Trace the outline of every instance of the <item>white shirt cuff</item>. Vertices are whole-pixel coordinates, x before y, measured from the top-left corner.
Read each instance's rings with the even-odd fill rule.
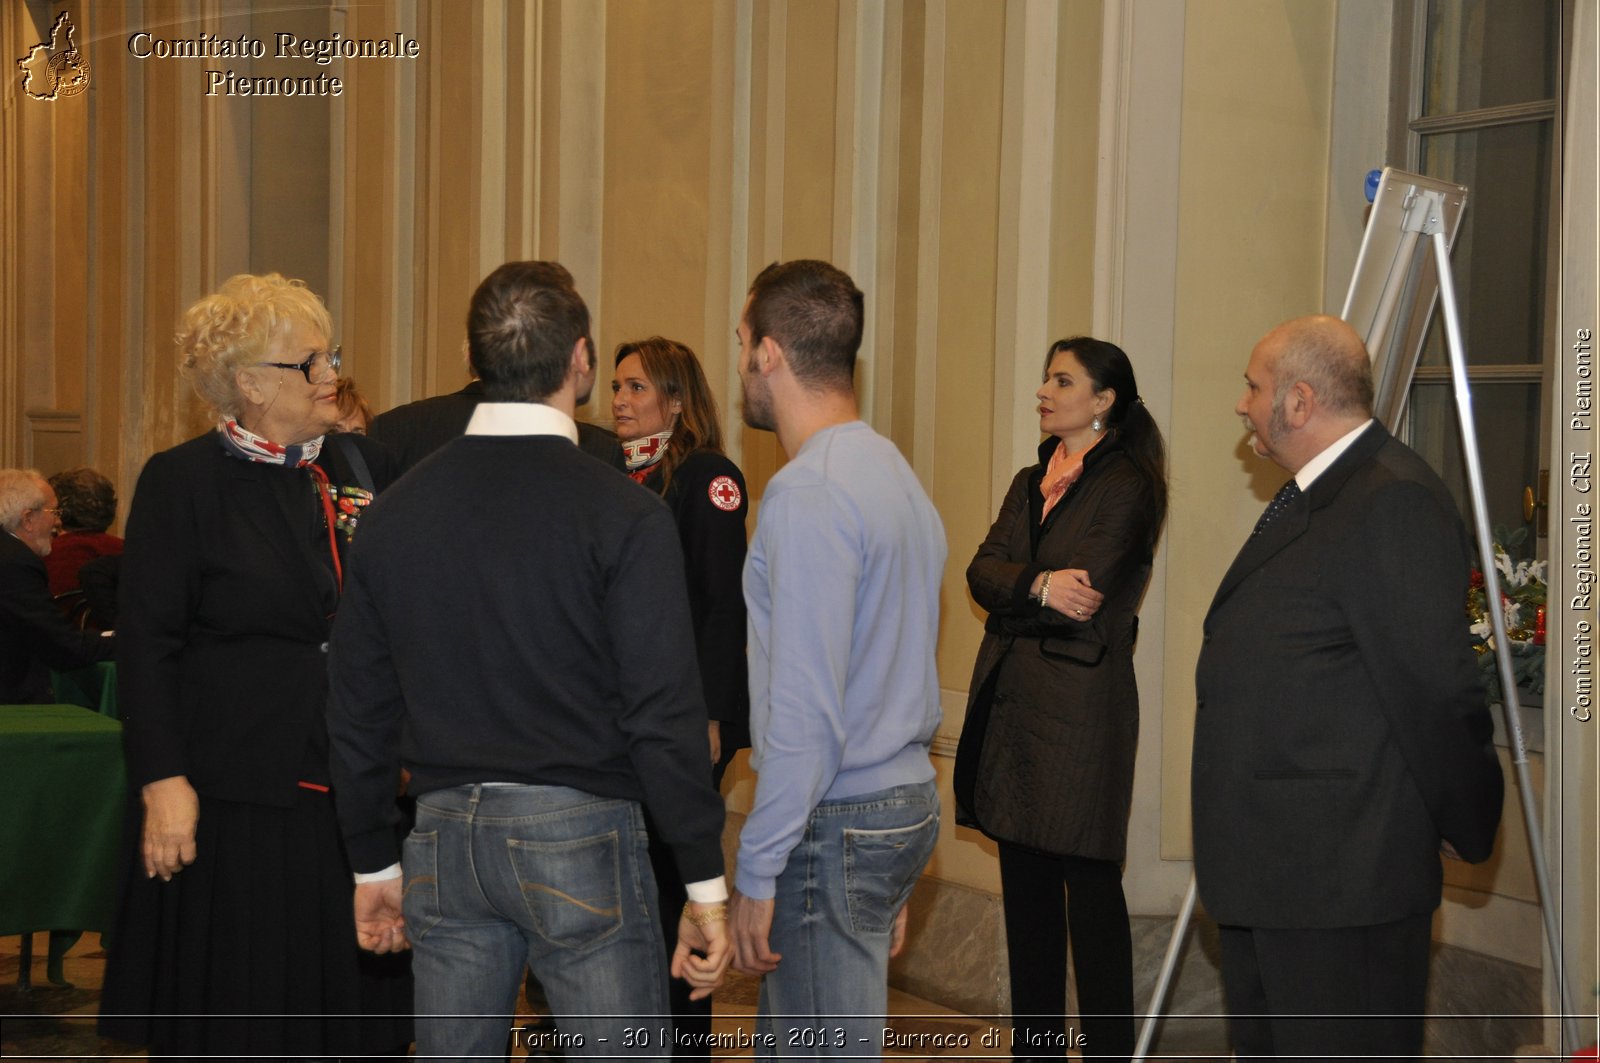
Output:
[[[727,901],[729,896],[725,876],[717,876],[716,878],[686,884],[687,899],[698,904],[715,904]]]
[[[382,870],[369,873],[353,873],[353,878],[356,885],[385,881],[402,877],[402,864],[397,862]]]

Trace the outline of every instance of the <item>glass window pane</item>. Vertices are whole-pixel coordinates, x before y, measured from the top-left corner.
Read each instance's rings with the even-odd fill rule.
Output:
[[[1427,20],[1426,69],[1422,114],[1430,116],[1554,98],[1555,92],[1555,58],[1558,54],[1559,0],[1429,0]]]
[[[1480,381],[1472,383],[1474,419],[1480,445],[1487,507],[1492,527],[1504,533],[1528,525],[1522,514],[1523,489],[1535,485],[1540,462],[1540,386],[1532,383],[1492,383]],[[1451,385],[1448,381],[1420,383],[1413,387],[1410,414],[1410,444],[1444,479],[1470,528],[1472,513]],[[1528,543],[1533,543],[1534,529],[1529,526]]]
[[[1469,364],[1542,364],[1545,352],[1546,296],[1553,125],[1549,120],[1423,137],[1422,173],[1468,185],[1467,207],[1451,258]],[[1436,313],[1421,360],[1424,365],[1445,365],[1442,328]]]

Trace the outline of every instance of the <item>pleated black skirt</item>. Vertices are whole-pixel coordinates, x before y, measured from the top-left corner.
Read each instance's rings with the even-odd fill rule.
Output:
[[[377,957],[356,947],[352,910],[352,883],[330,795],[303,789],[295,806],[288,809],[201,798],[195,862],[166,883],[145,877],[139,850],[140,803],[132,797],[125,882],[111,939],[101,1006],[101,1034],[150,1047],[152,1057],[338,1058],[342,1056],[404,1054],[412,1036],[412,989],[408,954]]]

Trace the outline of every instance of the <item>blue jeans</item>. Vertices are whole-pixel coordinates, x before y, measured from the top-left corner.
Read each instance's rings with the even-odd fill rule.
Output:
[[[637,1030],[658,1024],[639,1020],[667,1012],[666,974],[660,930],[650,908],[656,895],[639,805],[556,786],[473,786],[431,792],[418,798],[416,825],[404,846],[404,917],[413,948],[418,1055],[435,1058],[502,1057],[512,1036],[512,1017],[525,966],[531,967],[545,990],[560,1031],[552,1042],[566,1055],[665,1056],[658,1037],[640,1037]]]
[[[763,977],[758,1006],[759,1030],[773,1040],[757,1044],[758,1057],[880,1056],[887,1011],[887,972],[893,924],[935,847],[939,821],[939,801],[933,783],[902,786],[819,805],[810,816],[805,833],[777,881],[769,947],[782,957],[777,969]]]

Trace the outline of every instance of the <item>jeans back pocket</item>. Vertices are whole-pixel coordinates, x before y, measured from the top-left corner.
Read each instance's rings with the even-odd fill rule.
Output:
[[[848,828],[844,830],[844,862],[845,884],[851,927],[856,933],[890,933],[896,915],[906,900],[931,854],[937,836],[938,814],[930,813],[920,822],[910,826],[887,829]]]
[[[437,872],[438,833],[413,830],[404,841],[403,852],[404,886],[402,909],[407,937],[413,941],[421,940],[442,919]]]
[[[622,922],[620,883],[619,834],[614,830],[594,836],[554,842],[508,839],[506,843],[509,857],[517,878],[524,903],[538,933],[553,945],[570,949],[591,946],[618,930]]]

